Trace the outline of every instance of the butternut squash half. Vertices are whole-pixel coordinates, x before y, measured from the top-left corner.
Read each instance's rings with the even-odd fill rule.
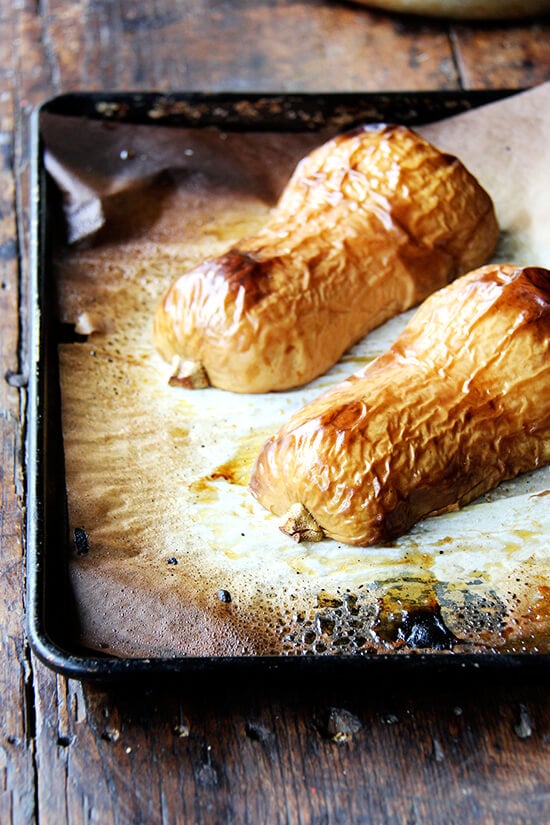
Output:
[[[250,488],[259,501],[277,515],[289,514],[283,529],[297,540],[328,536],[345,543],[365,546],[399,537],[420,519],[458,508],[506,480],[550,462],[550,270],[535,267],[517,268],[511,265],[489,265],[469,273],[427,299],[392,346],[374,361],[297,412],[263,448],[252,473]]]
[[[225,253],[178,277],[159,302],[153,324],[153,342],[164,359],[186,364],[174,380],[190,386],[208,384],[231,391],[253,393],[282,390],[306,383],[330,368],[351,345],[392,316],[416,304],[459,275],[490,260],[499,232],[491,198],[457,158],[444,154],[414,132],[402,126],[376,125],[361,127],[330,140],[301,161],[266,224],[255,236],[242,240]]]

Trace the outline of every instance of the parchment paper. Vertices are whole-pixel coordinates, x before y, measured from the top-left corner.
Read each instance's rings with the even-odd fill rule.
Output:
[[[260,445],[294,410],[383,351],[401,330],[411,313],[395,318],[357,345],[326,375],[293,392],[243,397],[211,388],[195,392],[168,386],[169,369],[151,348],[151,318],[158,298],[175,275],[262,225],[298,160],[328,134],[227,133],[211,130],[101,124],[48,114],[42,122],[48,168],[64,193],[68,233],[55,259],[60,318],[83,335],[60,348],[64,440],[70,532],[70,571],[77,611],[75,632],[81,645],[123,656],[362,654],[433,647],[482,653],[490,649],[521,651],[550,650],[547,534],[550,523],[550,471],[546,468],[504,485],[461,511],[426,520],[390,546],[360,549],[326,540],[318,544],[296,544],[277,530],[278,521],[254,502],[245,485]],[[437,145],[459,156],[493,196],[502,231],[496,260],[550,267],[548,141],[550,122],[550,88],[548,84],[500,102],[418,130]],[[427,643],[420,631],[430,624]]]

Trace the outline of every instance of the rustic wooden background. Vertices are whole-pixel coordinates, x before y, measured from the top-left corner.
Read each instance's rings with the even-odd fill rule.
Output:
[[[28,359],[29,113],[47,97],[73,90],[168,90],[355,91],[522,87],[550,80],[550,26],[548,21],[468,25],[387,15],[339,0],[42,0],[0,0],[0,432],[1,438],[0,589],[0,824],[136,825],[194,823],[290,823],[404,825],[432,823],[495,823],[509,825],[550,823],[550,699],[546,672],[451,675],[364,675],[314,683],[241,683],[230,675],[214,684],[130,684],[100,688],[55,676],[30,654],[24,631],[24,421]]]

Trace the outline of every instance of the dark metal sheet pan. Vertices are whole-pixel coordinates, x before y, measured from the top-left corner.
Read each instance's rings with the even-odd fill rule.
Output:
[[[334,672],[334,668],[414,668],[432,666],[439,668],[522,667],[547,663],[549,655],[532,650],[525,653],[496,652],[490,649],[481,654],[446,650],[424,652],[421,647],[395,656],[392,652],[360,655],[302,656],[114,656],[78,646],[73,630],[77,619],[68,569],[69,537],[61,411],[58,346],[66,331],[57,315],[51,241],[63,220],[60,196],[45,170],[41,124],[44,114],[106,123],[148,125],[152,130],[159,127],[214,128],[239,132],[319,132],[327,128],[344,129],[363,121],[398,122],[416,126],[437,121],[513,95],[513,90],[477,92],[418,92],[407,94],[316,94],[302,95],[203,93],[162,94],[88,93],[69,94],[46,102],[35,114],[33,122],[32,253],[31,369],[29,390],[27,454],[28,486],[27,511],[27,594],[29,639],[34,652],[46,665],[73,678],[110,680],[127,676],[173,674],[207,674],[220,669],[261,673]]]

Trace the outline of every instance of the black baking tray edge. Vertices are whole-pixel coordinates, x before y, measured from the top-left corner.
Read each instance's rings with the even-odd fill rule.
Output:
[[[228,130],[312,130],[333,122],[346,128],[361,122],[398,122],[413,126],[441,119],[514,94],[519,90],[487,90],[397,93],[312,93],[304,94],[204,92],[172,93],[70,93],[48,100],[32,114],[32,163],[31,215],[32,221],[29,391],[26,448],[27,486],[26,515],[27,589],[27,628],[32,651],[44,664],[56,672],[75,679],[111,682],[128,677],[192,676],[194,680],[222,672],[251,677],[262,673],[263,678],[321,676],[367,672],[370,677],[397,670],[410,676],[420,671],[461,673],[497,668],[524,673],[527,666],[546,667],[550,660],[547,654],[455,654],[449,651],[376,654],[355,656],[119,658],[73,647],[67,630],[74,622],[68,577],[68,543],[57,355],[59,332],[55,316],[55,293],[51,268],[50,203],[55,194],[44,168],[40,124],[42,112],[113,122],[173,126],[218,127]]]

